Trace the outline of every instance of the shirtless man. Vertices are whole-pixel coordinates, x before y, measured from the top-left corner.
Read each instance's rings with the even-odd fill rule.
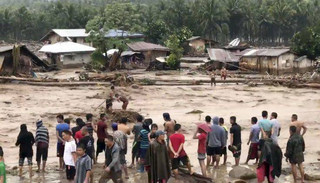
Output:
[[[122,109],[125,110],[126,110],[129,103],[128,99],[126,97],[122,96],[118,95],[120,94],[115,94],[115,97],[119,103],[120,101],[123,102]]]
[[[215,87],[216,85],[216,81],[215,76],[216,78],[216,73],[214,69],[210,70],[212,71],[207,71],[207,73],[210,77],[211,87],[213,86],[213,83]]]
[[[107,99],[106,100],[106,110],[108,111],[112,111],[112,103],[114,98],[115,92],[115,87],[113,86],[111,86],[111,90],[109,94]]]
[[[226,80],[227,76],[227,71],[225,67],[224,66],[221,70],[221,80]]]
[[[297,114],[293,114],[291,118],[291,122],[292,121],[290,126],[295,126],[297,128],[296,133],[300,135],[304,136],[305,132],[306,134],[307,128],[304,123],[305,122],[298,121],[298,117]],[[303,129],[302,135],[301,133],[301,129]]]
[[[164,128],[167,134],[167,146],[169,143],[169,139],[171,135],[175,133],[174,129],[175,123],[172,119],[171,121],[170,114],[168,113],[163,113],[163,117],[165,122],[164,124]]]
[[[120,150],[120,163],[125,174],[125,178],[127,179],[129,178],[128,173],[126,162],[126,161],[125,157],[127,153],[127,139],[129,138],[126,136],[131,134],[131,132],[130,127],[127,125],[128,119],[124,117],[119,121],[117,128],[119,132],[120,131],[124,133],[122,134],[126,134],[122,137],[124,138],[123,140],[125,144],[123,149]]]

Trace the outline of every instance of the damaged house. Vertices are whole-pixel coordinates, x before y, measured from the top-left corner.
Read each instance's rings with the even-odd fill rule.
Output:
[[[0,47],[0,75],[31,75],[33,70],[35,69],[35,67],[45,70],[49,69],[49,66],[40,59],[33,53],[24,45],[15,45],[11,46],[8,46]]]
[[[206,65],[212,67],[212,69],[220,69],[223,67],[224,67],[229,70],[237,70],[239,67],[239,57],[237,56],[233,53],[227,50],[224,49],[210,48],[207,49],[209,55],[210,61],[206,63]]]
[[[86,42],[86,38],[90,35],[90,33],[86,33],[86,29],[52,29],[52,30],[45,35],[45,36],[40,39],[40,41],[46,42],[49,44],[53,44],[59,42],[71,41],[76,43],[83,44],[90,46],[92,46],[92,43],[90,43]],[[126,31],[122,30],[112,29],[105,34],[105,38],[107,39],[112,38],[127,38],[129,39],[144,38],[144,35],[139,33],[130,33]]]
[[[262,73],[268,72],[270,74],[280,74],[289,73],[293,72],[293,62],[295,58],[295,56],[291,51],[290,53],[290,49],[284,48],[279,49],[277,48],[271,48],[269,49],[247,49],[241,52],[240,57],[241,55],[240,66],[242,68],[247,69],[252,71],[256,71]]]
[[[149,65],[149,63],[156,60],[156,58],[160,57],[164,57],[168,56],[170,49],[166,47],[156,44],[144,42],[136,42],[132,43],[127,43],[128,48],[129,46],[130,51],[135,52],[142,53],[144,58],[143,64],[144,63],[145,65]]]
[[[209,39],[203,38],[199,36],[194,36],[186,40],[187,44],[188,42],[188,47],[187,49],[188,55],[193,55],[197,56],[201,55],[200,56],[205,54],[207,48],[211,48],[216,45],[217,45],[218,42]]]
[[[55,65],[59,68],[68,67],[73,67],[82,66],[82,65],[90,62],[91,60],[91,55],[95,50],[95,48],[81,44],[76,43],[72,42],[68,41],[70,42],[60,42],[53,44],[48,44],[43,46],[39,51],[40,52],[46,53],[47,59],[49,63]]]

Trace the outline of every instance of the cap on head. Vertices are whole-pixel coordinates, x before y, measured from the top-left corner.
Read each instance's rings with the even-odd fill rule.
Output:
[[[161,130],[159,130],[155,133],[157,138],[158,137],[161,135],[165,135],[165,133]]]
[[[118,124],[116,123],[112,123],[112,127],[113,131],[117,131],[118,129]]]

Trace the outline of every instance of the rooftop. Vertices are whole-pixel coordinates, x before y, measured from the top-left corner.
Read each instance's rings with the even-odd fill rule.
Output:
[[[81,44],[76,43],[72,42],[57,42],[59,43],[52,44],[48,44],[43,46],[39,51],[39,52],[50,53],[56,53],[54,54],[63,53],[68,53],[85,52],[91,52],[95,51],[95,48]]]
[[[166,51],[166,52],[170,51],[169,48],[165,47],[161,45],[151,43],[143,42],[143,41],[141,42],[127,43],[127,45],[131,50],[136,52],[149,51]]]
[[[210,60],[214,61],[227,62],[237,62],[239,61],[239,57],[235,55],[231,52],[227,50],[221,49],[212,48],[208,48],[207,50],[210,58]]]
[[[262,56],[273,57],[277,57],[288,52],[290,52],[290,49],[286,48],[272,48],[268,49],[249,49],[245,50],[245,53],[241,56],[246,57],[251,57]]]

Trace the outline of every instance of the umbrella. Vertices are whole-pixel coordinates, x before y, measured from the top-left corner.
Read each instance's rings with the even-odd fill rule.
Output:
[[[211,128],[205,123],[201,123],[203,124],[198,124],[198,128],[199,128],[205,131],[206,133],[211,132]]]

